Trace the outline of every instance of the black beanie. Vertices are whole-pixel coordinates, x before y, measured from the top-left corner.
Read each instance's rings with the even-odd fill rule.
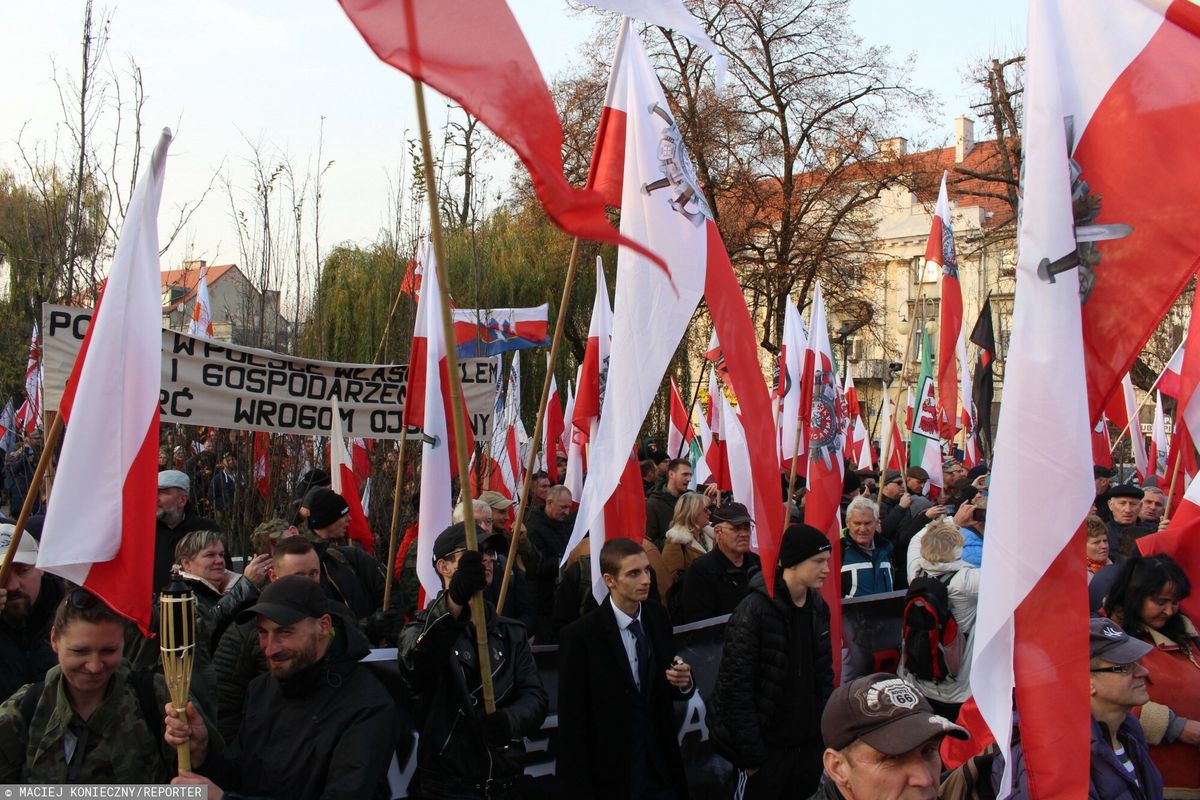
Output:
[[[800,563],[821,553],[831,551],[831,545],[827,537],[819,530],[809,525],[803,524],[793,524],[786,529],[782,538],[779,551],[779,565],[781,569],[786,569]]]
[[[309,524],[313,531],[319,530],[327,527],[349,513],[349,507],[343,496],[329,489],[318,489],[311,498],[309,504]]]

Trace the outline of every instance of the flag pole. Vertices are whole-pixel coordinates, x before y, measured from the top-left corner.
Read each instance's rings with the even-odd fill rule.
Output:
[[[706,371],[711,363],[708,358],[704,358],[696,385],[689,406],[687,419],[690,424],[704,379],[706,378]],[[683,450],[686,446],[686,439],[684,439],[679,452],[673,458],[683,458]]]
[[[7,550],[0,566],[0,586],[6,586],[10,574],[12,562],[23,534],[35,500],[39,496],[44,476],[48,467],[64,426],[61,410],[53,416],[55,417],[44,439],[43,448],[30,483]]]
[[[904,355],[900,375],[900,379],[897,383],[894,407],[893,425],[897,424],[894,416],[899,414],[899,400],[902,392],[908,388],[908,370],[912,347],[912,343],[918,328],[916,323],[922,319],[923,315],[921,308],[924,291],[924,284],[920,279],[920,272],[918,269],[917,278],[918,291],[913,307],[913,319],[912,326],[906,339]],[[884,482],[880,479],[877,493],[876,504],[881,503],[882,493]],[[890,444],[891,430],[882,434]],[[881,458],[881,470],[883,470],[887,462],[885,458]],[[888,402],[886,388],[884,403]],[[922,332],[924,327],[923,320],[920,325]]]
[[[1126,426],[1121,430],[1110,448],[1110,456],[1114,451],[1126,433],[1130,432],[1135,420],[1137,420],[1140,428],[1140,412],[1154,394],[1154,392],[1166,371],[1165,366],[1164,369],[1156,378],[1150,389],[1146,391],[1145,396],[1139,403],[1127,422]]]
[[[397,460],[391,523],[389,538],[389,545],[383,603],[383,610],[390,608],[391,591],[395,572],[395,561],[397,548],[398,530],[404,460],[407,438],[407,425],[402,424]]]
[[[576,274],[579,249],[579,238],[575,236],[569,258],[562,296],[557,315],[554,332],[533,433],[510,541],[496,608],[496,614],[502,613],[506,600],[528,497],[533,477],[536,458],[542,438],[551,381],[559,352]],[[565,424],[570,425],[569,419]]]
[[[431,236],[435,253],[436,272],[440,286],[441,298],[441,312],[451,399],[451,422],[455,440],[455,453],[460,483],[469,479],[466,443],[467,432],[460,412],[463,405],[461,379],[450,307],[450,295],[447,277],[446,254],[443,243],[431,144],[422,84],[421,80],[414,80],[415,100],[421,136],[423,169],[431,219]],[[485,713],[495,713],[495,701],[487,639],[485,606],[482,592],[477,592],[471,599],[470,604],[476,637],[483,700]],[[472,503],[462,503],[467,550],[478,551],[478,545]],[[429,380],[436,380],[438,376],[429,376]]]

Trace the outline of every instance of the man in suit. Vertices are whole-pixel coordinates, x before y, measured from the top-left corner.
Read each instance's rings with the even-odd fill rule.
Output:
[[[606,542],[600,552],[599,563],[609,595],[598,608],[564,628],[561,635],[558,713],[560,736],[558,774],[564,778],[574,798],[630,798],[634,800],[684,800],[687,796],[686,781],[674,723],[673,701],[688,699],[695,691],[688,665],[673,654],[671,626],[660,604],[646,602],[651,584],[648,558],[640,544],[621,538]]]

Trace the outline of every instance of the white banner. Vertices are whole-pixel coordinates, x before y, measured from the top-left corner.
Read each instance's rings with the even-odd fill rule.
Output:
[[[310,360],[193,336],[163,328],[160,420],[169,423],[308,435],[330,435],[333,398],[338,400],[344,435],[380,439],[399,439],[407,382],[408,365],[350,364]],[[91,310],[43,304],[43,332],[44,399],[46,411],[57,411],[67,379],[91,321]],[[498,371],[494,359],[461,360],[460,374],[475,441],[490,442]]]

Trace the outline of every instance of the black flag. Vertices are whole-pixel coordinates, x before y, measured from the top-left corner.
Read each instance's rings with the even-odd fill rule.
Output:
[[[992,408],[994,393],[993,363],[996,357],[996,346],[989,298],[982,306],[979,316],[968,340],[981,348],[977,358],[972,386],[973,397],[976,409],[978,440],[985,454],[990,458],[993,443]]]

